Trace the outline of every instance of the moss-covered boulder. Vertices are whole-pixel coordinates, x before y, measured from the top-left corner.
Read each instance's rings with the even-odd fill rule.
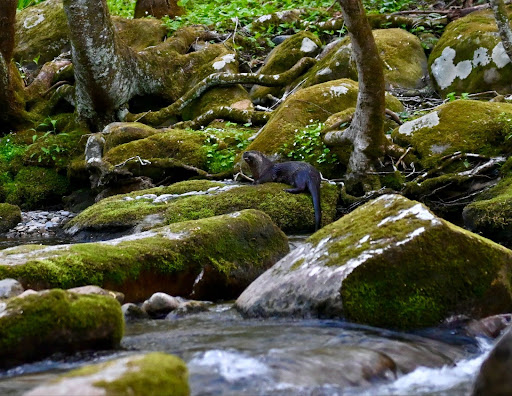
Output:
[[[221,183],[197,180],[177,183],[167,187],[160,187],[107,198],[88,208],[69,222],[66,226],[70,233],[75,234],[81,231],[127,230],[136,226],[140,228],[149,228],[158,225],[198,219],[229,213],[244,209],[255,209],[265,212],[283,231],[295,233],[314,230],[314,212],[310,194],[291,194],[284,191],[288,186],[282,184],[270,183],[255,186],[243,185],[225,185]],[[325,225],[333,222],[336,211],[336,205],[339,193],[335,185],[324,183],[321,188],[322,224]]]
[[[492,11],[486,10],[472,13],[449,24],[429,57],[428,63],[433,82],[437,90],[443,95],[451,92],[462,93],[474,93],[495,90],[503,94],[512,93],[512,64],[505,51],[498,32]]]
[[[6,203],[0,203],[0,233],[6,232],[13,228],[22,220],[20,207]]]
[[[190,393],[188,381],[188,371],[185,363],[179,358],[173,355],[157,352],[126,357],[103,363],[90,365],[77,369],[62,375],[48,383],[39,386],[26,393],[25,396],[67,396],[75,393],[80,388],[80,394],[112,396],[126,395],[137,396],[188,396]]]
[[[384,64],[384,74],[387,89],[399,88],[412,89],[419,89],[426,85],[428,78],[427,58],[420,41],[416,36],[403,29],[390,29],[374,30],[373,33],[380,56]],[[302,88],[328,81],[344,78],[349,78],[357,81],[358,77],[356,65],[352,55],[352,46],[350,38],[347,36],[329,50],[327,54],[307,73],[299,78],[296,83],[305,79]]]
[[[509,247],[512,247],[512,177],[510,175],[504,179],[495,187],[479,195],[476,201],[466,206],[463,211],[464,225],[472,231],[483,235],[493,240],[504,244]]]
[[[342,79],[318,84],[298,91],[291,95],[281,104],[261,131],[247,149],[260,151],[267,155],[287,158],[294,151],[296,137],[309,125],[325,121],[333,114],[356,106],[358,91],[358,83],[348,79]],[[386,95],[386,107],[394,111],[402,111],[402,106],[398,100],[390,95]],[[319,164],[315,164],[328,178],[341,173]],[[341,153],[340,157],[350,157]]]
[[[284,40],[284,42],[274,48],[267,57],[263,66],[259,69],[258,73],[263,74],[280,74],[287,71],[293,67],[298,61],[304,57],[315,57],[320,50],[322,44],[318,37],[310,32],[306,31],[302,31]],[[274,87],[263,87],[258,85],[254,85],[250,92],[251,98],[255,103],[264,102],[267,96],[271,95],[279,98],[284,88]]]
[[[463,153],[474,153],[486,156],[494,156],[510,152],[512,148],[512,139],[508,138],[512,121],[512,104],[476,101],[472,100],[458,100],[441,105],[433,111],[419,118],[405,123],[393,132],[391,136],[399,144],[413,147],[418,155],[423,166],[430,167],[437,165],[441,158],[459,151]]]
[[[62,198],[69,190],[69,182],[66,176],[60,174],[53,169],[38,167],[22,167],[14,178],[14,180],[1,185],[1,189],[5,195],[6,202],[20,206],[25,209],[32,209],[47,205],[52,205],[59,204]]]
[[[212,300],[236,298],[246,286],[288,252],[287,238],[265,213],[253,210],[248,210],[206,219],[184,222],[104,242],[54,246],[28,245],[5,249],[0,252],[0,278],[19,279],[24,286],[36,289],[55,287],[67,288],[91,284],[124,293],[126,302],[142,301],[158,291],[178,296]]]
[[[124,323],[120,305],[116,300],[110,297],[91,295],[80,295],[56,289],[12,298],[0,303],[0,364],[3,368],[38,359],[56,352],[68,352],[91,349],[106,349],[118,347],[124,330]]]
[[[23,64],[37,58],[40,65],[52,60],[63,52],[70,49],[69,32],[66,17],[61,0],[47,0],[34,6],[28,7],[17,13],[15,30],[16,34],[16,45],[14,56],[17,61]],[[164,40],[167,32],[165,27],[158,21],[151,19],[130,20],[118,17],[112,17],[116,31],[125,42],[136,50],[141,50],[149,46],[156,45]]]
[[[237,300],[236,306],[245,316],[267,316],[342,317],[352,321],[381,327],[405,329],[435,326],[450,315],[463,314],[478,318],[501,312],[509,312],[512,308],[512,251],[436,217],[424,205],[397,195],[385,195],[359,208],[311,236],[304,246],[293,251],[249,286]]]

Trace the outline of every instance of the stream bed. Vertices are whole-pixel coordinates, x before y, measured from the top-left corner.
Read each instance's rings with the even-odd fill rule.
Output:
[[[247,320],[240,317],[230,303],[213,306],[208,312],[181,317],[137,322],[127,325],[121,350],[77,354],[70,356],[57,355],[39,362],[23,365],[0,373],[0,394],[7,396],[20,395],[44,381],[70,369],[142,351],[162,351],[178,355],[188,363],[192,395],[361,395],[431,395],[462,396],[468,395],[481,363],[491,346],[490,342],[460,336],[446,330],[433,329],[420,334],[402,333],[356,325],[341,321],[311,320]],[[398,366],[393,370],[376,370],[383,355],[392,357]]]

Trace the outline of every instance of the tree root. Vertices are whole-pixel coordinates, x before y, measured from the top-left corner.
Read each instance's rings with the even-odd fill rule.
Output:
[[[235,122],[242,124],[246,123],[250,123],[254,125],[265,125],[270,116],[271,112],[264,112],[245,110],[236,109],[226,106],[221,106],[210,110],[193,120],[189,121],[180,122],[173,125],[172,128],[187,129],[185,128],[198,129],[207,125],[216,119],[222,119]]]
[[[283,86],[289,84],[311,67],[316,63],[315,59],[307,57],[300,60],[296,65],[286,72],[280,74],[270,75],[265,75],[254,73],[238,73],[234,74],[226,73],[216,73],[209,76],[204,79],[171,105],[158,111],[139,114],[126,113],[125,120],[129,122],[138,121],[149,125],[156,126],[160,125],[168,119],[178,115],[182,110],[194,100],[198,98],[206,91],[214,87],[228,86],[236,84],[256,84],[266,86]]]

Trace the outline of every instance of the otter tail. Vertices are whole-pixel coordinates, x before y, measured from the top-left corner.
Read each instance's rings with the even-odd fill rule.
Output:
[[[307,186],[312,198],[314,208],[315,216],[315,232],[321,228],[321,220],[322,214],[321,214],[320,191],[320,178],[309,178],[307,182]]]

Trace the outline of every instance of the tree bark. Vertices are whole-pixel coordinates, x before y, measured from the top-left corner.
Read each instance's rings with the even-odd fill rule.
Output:
[[[512,62],[512,31],[509,24],[508,14],[503,0],[489,0],[489,3],[494,15],[502,43],[506,52],[508,56]]]
[[[385,137],[383,131],[385,112],[385,90],[383,69],[373,35],[360,0],[339,0],[342,10],[344,19],[351,38],[352,52],[357,66],[359,86],[359,90],[355,115],[349,127],[345,130],[328,133],[325,138],[327,144],[336,145],[348,140],[353,144],[353,150],[349,162],[349,170],[346,179],[355,179],[363,182],[364,189],[372,188],[362,181],[383,156],[385,148]]]
[[[18,0],[4,0],[0,2],[0,116],[2,132],[6,132],[10,129],[12,129],[29,124],[30,117],[25,110],[24,86],[18,71],[12,59],[12,56],[15,43],[14,39],[15,25],[15,19]]]

